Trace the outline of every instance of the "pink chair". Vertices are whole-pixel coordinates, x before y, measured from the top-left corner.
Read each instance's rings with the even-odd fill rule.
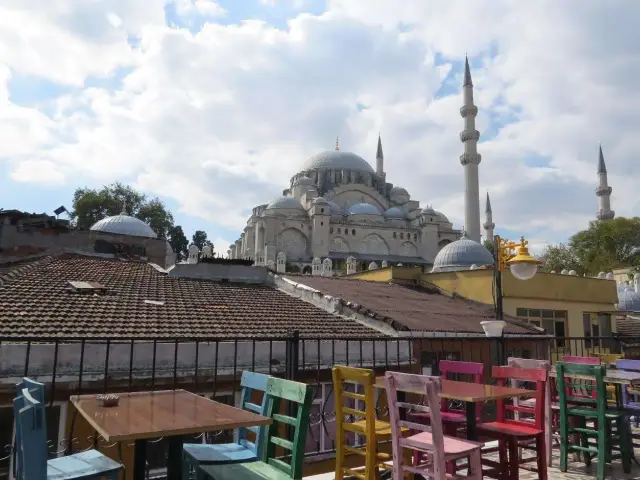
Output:
[[[440,378],[427,376],[386,371],[385,380],[392,436],[393,470],[393,480],[403,480],[405,473],[419,474],[425,478],[437,480],[453,479],[482,480],[481,449],[482,444],[443,435],[442,423],[440,415],[440,400],[438,395],[441,388]],[[430,413],[430,426],[401,420],[400,408]],[[446,474],[446,464],[464,458],[469,458],[469,476],[450,475]],[[426,405],[416,405],[396,400],[398,391],[422,394]],[[420,454],[414,457],[414,465],[405,465],[404,449],[409,449]],[[404,438],[401,430],[404,427],[421,432]]]
[[[473,377],[473,383],[484,384],[484,364],[472,362],[454,361],[449,361],[443,360],[439,362],[439,368],[442,379],[454,380],[456,375],[466,375]],[[454,436],[458,436],[459,431],[466,429],[466,412],[463,405],[459,408],[454,408],[450,401],[442,398],[440,409],[440,415],[442,420],[445,435]],[[412,413],[411,418],[416,422],[428,424],[430,420],[430,413]],[[476,416],[479,422],[481,416],[482,404],[476,403]]]

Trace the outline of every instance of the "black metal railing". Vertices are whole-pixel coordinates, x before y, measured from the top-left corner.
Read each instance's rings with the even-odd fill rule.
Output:
[[[408,370],[438,375],[438,363],[443,359],[481,362],[488,366],[503,363],[508,356],[559,360],[565,355],[591,356],[600,353],[640,353],[640,339],[600,338],[554,338],[535,336],[514,336],[493,339],[477,336],[457,336],[447,335],[424,337],[383,338],[379,337],[330,339],[300,337],[296,331],[287,336],[268,338],[212,338],[208,339],[162,338],[147,339],[99,338],[0,338],[0,394],[4,395],[0,410],[0,445],[6,445],[0,455],[0,478],[7,478],[12,456],[12,401],[15,385],[23,377],[29,377],[46,384],[50,454],[55,456],[95,447],[121,449],[121,445],[108,445],[94,432],[88,430],[74,414],[68,402],[70,396],[91,393],[160,390],[181,388],[234,405],[243,370],[262,372],[312,384],[314,392],[314,401],[307,442],[307,455],[312,456],[331,453],[334,449],[335,416],[330,369],[336,364],[384,370]],[[150,469],[163,467],[167,447],[163,439],[157,439],[148,448],[148,462]],[[230,432],[194,436],[194,441],[229,441]],[[378,415],[385,416],[386,410],[383,395],[378,391]]]

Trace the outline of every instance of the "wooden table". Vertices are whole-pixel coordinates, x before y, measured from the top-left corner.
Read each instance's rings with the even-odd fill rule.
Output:
[[[465,403],[466,410],[467,438],[470,440],[477,440],[476,415],[475,403],[510,398],[528,397],[536,395],[534,391],[516,388],[480,384],[443,379],[441,383],[441,388],[440,397],[452,400],[460,401]],[[384,377],[376,377],[375,386],[379,388],[385,388]],[[426,392],[422,390],[408,391],[406,392],[422,395]]]
[[[181,476],[182,436],[191,434],[271,424],[271,419],[214,401],[183,390],[169,391],[141,392],[120,394],[119,406],[105,408],[98,405],[94,395],[72,396],[70,400],[77,410],[98,433],[108,442],[135,441],[133,476],[134,480],[143,480],[145,476],[146,446],[147,440],[160,437],[168,437],[169,445],[167,468],[167,480],[179,480]]]

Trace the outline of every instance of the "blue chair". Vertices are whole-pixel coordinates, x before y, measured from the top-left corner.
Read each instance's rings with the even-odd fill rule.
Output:
[[[16,400],[13,405],[13,410],[14,426],[20,410],[25,406],[21,394],[23,389],[28,389],[33,398],[43,404],[44,404],[44,384],[35,381],[28,378],[23,378],[23,381],[16,385]],[[19,444],[20,440],[17,428],[14,428],[15,435],[13,444],[14,448],[14,476],[15,480],[25,480],[22,468],[22,456],[19,449],[15,447]],[[42,425],[45,430],[45,439],[46,437],[46,425]]]
[[[195,470],[196,480],[204,478],[204,474],[198,467],[202,465],[221,464],[257,461],[261,454],[259,450],[263,444],[260,440],[265,433],[265,427],[249,427],[237,429],[236,433],[237,439],[236,443],[220,444],[184,444],[182,464],[183,471],[182,476],[183,480],[189,479],[190,471]],[[269,375],[244,371],[241,378],[241,408],[264,416],[266,412],[266,393]],[[251,402],[251,395],[253,391],[259,391],[263,393],[262,405],[257,405]],[[256,436],[256,443],[247,440],[247,431],[252,431]]]
[[[96,450],[89,450],[78,454],[47,460],[47,446],[45,409],[44,404],[33,397],[26,387],[20,396],[13,401],[24,406],[19,411],[15,420],[16,428],[16,437],[20,439],[16,446],[22,458],[22,474],[24,479],[33,480],[53,480],[96,479],[117,480],[120,472],[123,471],[123,466],[100,453]]]

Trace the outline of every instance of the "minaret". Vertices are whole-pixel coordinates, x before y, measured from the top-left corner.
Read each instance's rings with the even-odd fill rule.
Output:
[[[384,160],[382,147],[380,134],[379,134],[377,147],[376,158],[376,174],[381,177],[383,176],[384,172]]]
[[[463,86],[463,105],[459,111],[464,120],[464,130],[459,134],[464,146],[464,152],[459,158],[464,168],[465,186],[465,225],[467,238],[480,243],[480,211],[478,166],[481,160],[481,155],[477,153],[477,144],[480,134],[475,128],[475,120],[478,110],[473,103],[473,87],[468,59],[465,56],[465,70]]]
[[[494,242],[494,229],[495,225],[492,220],[492,211],[488,191],[487,193],[486,199],[485,216],[486,220],[483,226],[485,230],[485,240],[490,242]]]
[[[597,214],[597,219],[600,221],[613,219],[615,216],[615,212],[611,210],[610,200],[610,196],[612,192],[612,188],[608,185],[607,172],[601,145],[599,147],[599,155],[598,170],[599,184],[595,191],[597,196],[599,197],[599,204],[600,208]]]

